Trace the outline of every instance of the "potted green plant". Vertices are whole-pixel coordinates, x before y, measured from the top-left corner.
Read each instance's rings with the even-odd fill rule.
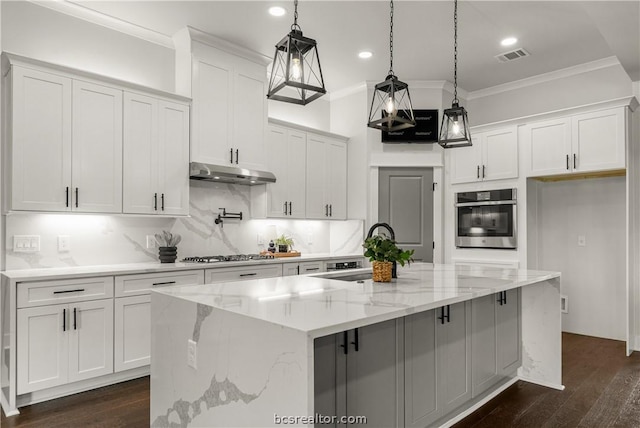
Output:
[[[412,256],[415,250],[403,250],[396,245],[395,241],[379,234],[366,239],[363,245],[365,249],[364,255],[372,263],[373,277],[373,282],[391,282],[393,262],[396,262],[403,266],[413,261]]]
[[[283,234],[275,240],[275,244],[278,245],[278,252],[283,253],[285,253],[289,251],[289,247],[292,247],[294,243],[292,238],[288,237]]]

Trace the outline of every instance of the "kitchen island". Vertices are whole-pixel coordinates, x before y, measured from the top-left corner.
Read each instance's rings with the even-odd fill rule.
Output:
[[[313,276],[263,279],[243,282],[167,287],[152,292],[151,426],[240,426],[313,425],[319,416],[367,416],[369,426],[388,426],[390,417],[394,426],[423,426],[455,420],[519,379],[561,389],[560,273],[461,265],[437,265],[416,263],[399,270],[399,278],[390,284],[378,284],[369,280],[348,282]],[[515,360],[502,371],[498,355],[488,364],[483,364],[479,352],[490,336],[500,343],[502,323],[498,310],[483,318],[478,315],[484,299],[494,309],[510,303],[517,308],[511,330],[517,339]],[[421,378],[431,360],[436,364],[432,380]],[[434,331],[431,352],[425,345],[429,331]],[[490,354],[499,352],[500,344],[483,348]],[[456,338],[452,330],[443,335],[449,325],[461,327]],[[495,376],[487,376],[487,367],[495,366]],[[455,369],[443,380],[443,368]],[[387,360],[382,367],[366,363]],[[494,333],[487,335],[488,326],[493,324]],[[376,351],[365,353],[370,343]],[[421,325],[426,335],[416,333]]]

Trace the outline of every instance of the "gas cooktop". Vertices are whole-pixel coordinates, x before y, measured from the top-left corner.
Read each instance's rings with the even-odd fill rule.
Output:
[[[227,262],[240,261],[263,260],[272,259],[275,257],[270,254],[238,254],[236,255],[227,255],[207,256],[185,257],[181,262],[190,263],[206,263]]]

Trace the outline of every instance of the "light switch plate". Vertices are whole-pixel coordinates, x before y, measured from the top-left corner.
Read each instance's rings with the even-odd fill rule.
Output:
[[[578,235],[578,240],[577,245],[582,247],[586,246],[586,236],[584,235]]]
[[[13,240],[13,252],[40,252],[40,235],[14,235]]]
[[[146,247],[147,249],[151,249],[156,247],[156,241],[154,235],[146,235]]]

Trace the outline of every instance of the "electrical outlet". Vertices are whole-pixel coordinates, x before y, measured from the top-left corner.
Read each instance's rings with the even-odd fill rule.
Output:
[[[569,311],[568,308],[568,296],[564,295],[562,295],[560,296],[561,300],[561,312],[563,313],[567,313],[567,315]]]
[[[259,233],[258,235],[257,233],[257,245],[264,245],[265,243],[264,235]]]
[[[197,369],[197,342],[194,341],[188,338],[187,365],[195,369]]]
[[[584,235],[578,235],[577,245],[582,247],[586,246],[586,236]]]
[[[155,237],[152,235],[146,235],[146,248],[148,249],[155,248],[156,244]]]
[[[313,243],[313,235],[312,233],[308,233],[307,236],[307,245],[312,245]]]
[[[68,235],[59,235],[58,238],[58,251],[61,252],[66,252],[70,251],[70,236]]]

